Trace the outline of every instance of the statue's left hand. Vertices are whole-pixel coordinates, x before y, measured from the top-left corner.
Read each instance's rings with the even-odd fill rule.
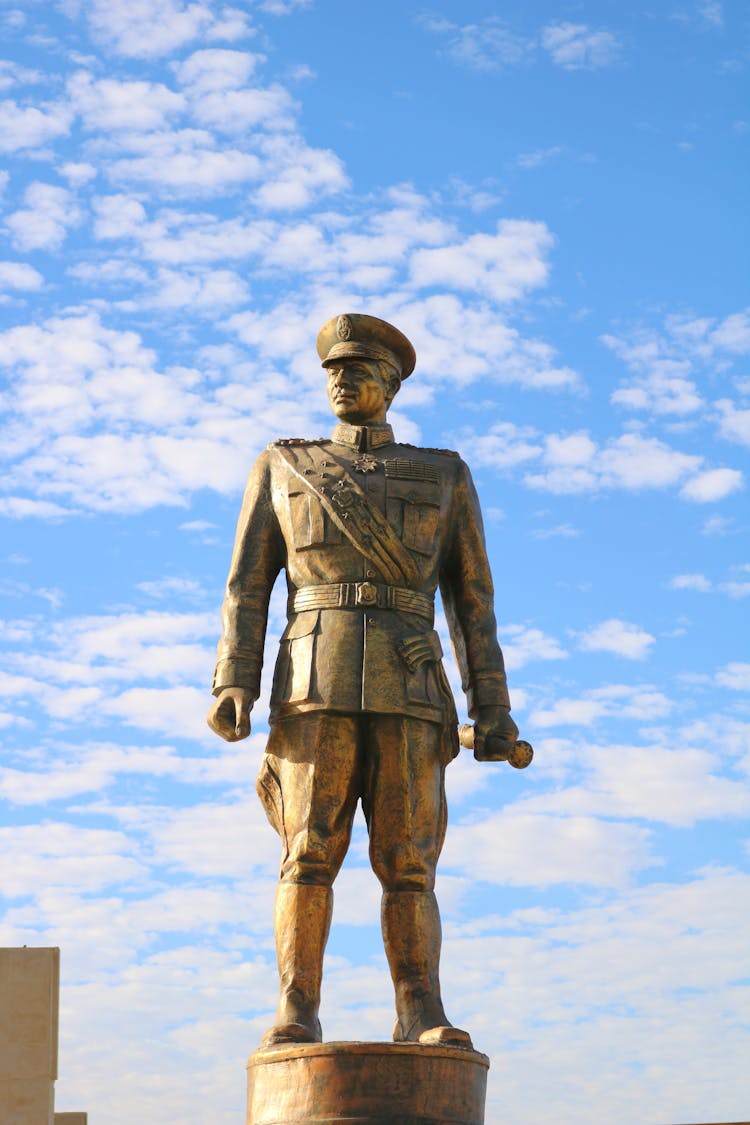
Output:
[[[249,713],[254,701],[249,691],[245,688],[229,687],[224,689],[216,699],[207,716],[207,722],[211,729],[226,741],[233,742],[246,738],[250,732],[250,722]]]
[[[474,756],[477,761],[489,761],[498,760],[498,754],[492,751],[492,746],[497,747],[498,742],[502,744],[502,749],[506,751],[513,747],[518,737],[519,731],[507,708],[503,707],[481,707],[479,711],[474,726]]]

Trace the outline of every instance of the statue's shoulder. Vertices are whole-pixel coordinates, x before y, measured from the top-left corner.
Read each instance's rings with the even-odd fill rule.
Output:
[[[448,449],[418,446],[407,443],[400,443],[404,448],[425,454],[442,456],[456,459],[460,459],[460,455],[458,452]]]
[[[330,439],[321,437],[312,439],[300,438],[290,438],[278,439],[270,443],[267,447],[269,449],[295,447],[306,447],[321,446],[329,443]]]

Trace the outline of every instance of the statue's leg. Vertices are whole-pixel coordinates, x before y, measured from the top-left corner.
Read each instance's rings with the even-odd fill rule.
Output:
[[[263,1046],[286,1042],[321,1042],[322,1031],[318,1015],[324,953],[332,916],[333,893],[330,887],[281,882],[278,886],[275,903],[274,927],[280,986],[279,1002],[275,1025],[264,1034]]]
[[[270,819],[281,835],[283,846],[275,909],[275,935],[280,984],[279,1004],[275,1024],[263,1037],[263,1046],[289,1042],[318,1042],[323,1038],[318,1017],[324,952],[331,921],[333,897],[331,886],[347,851],[359,789],[359,726],[351,717],[314,712],[291,717],[273,724],[258,787]]]
[[[441,1042],[471,1047],[469,1034],[451,1025],[443,1008],[439,979],[441,932],[439,910],[434,893],[435,871],[445,833],[446,811],[440,725],[406,717],[381,715],[370,719],[366,754],[365,797],[372,865],[383,887],[382,924],[384,943],[395,990],[397,1017],[393,1032],[395,1041]]]

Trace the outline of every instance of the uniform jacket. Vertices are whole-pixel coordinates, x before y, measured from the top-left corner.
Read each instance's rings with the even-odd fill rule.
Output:
[[[453,709],[441,660],[440,643],[425,610],[439,586],[471,717],[481,705],[508,705],[503,659],[496,635],[492,585],[478,501],[468,468],[456,453],[395,443],[390,425],[359,427],[339,423],[331,439],[276,441],[263,452],[250,472],[239,519],[223,610],[223,628],[214,680],[214,695],[226,687],[242,686],[258,697],[269,600],[277,575],[284,569],[290,598],[289,622],[281,638],[271,697],[271,718],[312,710],[397,713],[444,723]],[[344,471],[366,494],[368,504],[383,515],[414,562],[407,589],[419,593],[422,612],[358,603],[363,582],[382,604],[390,584],[376,563],[359,552],[330,515],[314,490]],[[293,601],[328,593],[347,604],[296,610]],[[403,654],[420,637],[431,654],[415,666]]]

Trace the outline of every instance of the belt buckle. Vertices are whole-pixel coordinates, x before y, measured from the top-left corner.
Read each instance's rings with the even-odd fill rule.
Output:
[[[358,605],[362,605],[369,606],[375,604],[377,597],[377,588],[372,582],[363,582],[356,585],[356,601]]]

